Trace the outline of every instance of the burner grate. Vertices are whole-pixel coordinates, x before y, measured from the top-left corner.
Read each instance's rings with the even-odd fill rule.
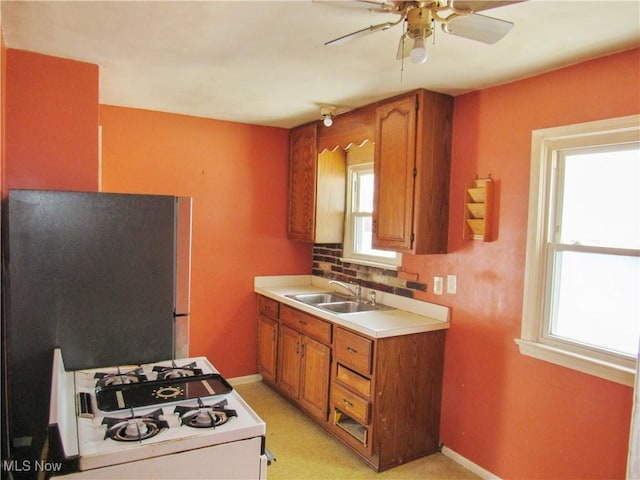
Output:
[[[215,428],[226,423],[232,417],[237,417],[237,411],[230,409],[225,409],[227,402],[226,400],[213,405],[207,406],[198,398],[198,406],[191,407],[187,406],[176,406],[174,413],[178,413],[182,424],[194,428]]]
[[[162,430],[169,427],[169,423],[160,418],[163,412],[161,408],[143,416],[137,416],[132,413],[130,417],[123,418],[115,417],[105,417],[101,423],[107,426],[104,439],[110,438],[117,441],[126,442],[140,442],[148,438],[154,437]]]
[[[103,387],[107,386],[140,383],[147,381],[147,377],[143,372],[142,367],[127,371],[122,372],[119,366],[115,372],[98,372],[94,375],[94,379],[97,379],[96,387]]]
[[[175,378],[190,377],[201,375],[203,373],[202,369],[197,367],[197,363],[195,361],[183,366],[178,366],[172,361],[172,366],[154,366],[152,370],[157,373],[157,378],[158,380]]]

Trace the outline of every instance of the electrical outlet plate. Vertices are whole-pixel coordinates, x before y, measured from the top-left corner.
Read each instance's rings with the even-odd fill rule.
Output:
[[[443,277],[434,277],[433,284],[433,293],[437,295],[442,295],[443,293]]]

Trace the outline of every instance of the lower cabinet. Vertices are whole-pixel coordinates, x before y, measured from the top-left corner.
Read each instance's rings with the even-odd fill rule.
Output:
[[[323,421],[327,421],[328,409],[329,384],[331,365],[331,324],[325,321],[295,310],[283,305],[281,309],[281,313],[278,346],[277,376],[276,385],[293,400],[297,402],[305,411],[315,418]]]
[[[278,333],[276,371],[276,380],[263,374],[264,381],[296,404],[344,444],[374,470],[382,471],[438,451],[439,445],[439,429],[445,337],[445,330],[374,339],[279,303],[279,317],[276,327]],[[258,362],[271,356],[260,350],[271,348],[271,343],[259,342]],[[259,323],[261,331],[268,329],[262,325],[265,320],[259,299]]]

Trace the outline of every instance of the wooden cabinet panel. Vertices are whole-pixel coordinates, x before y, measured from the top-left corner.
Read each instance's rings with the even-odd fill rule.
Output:
[[[376,126],[374,158],[374,202],[373,225],[374,232],[373,247],[403,251],[410,250],[412,246],[413,218],[413,206],[416,130],[416,95],[412,95],[379,106],[376,110]]]
[[[297,331],[285,325],[280,325],[277,368],[277,385],[293,399],[298,399],[299,394],[300,376],[300,359],[299,355],[300,347],[300,342],[299,335]]]
[[[302,333],[325,344],[330,344],[332,327],[331,323],[325,321],[289,307],[283,304],[281,311],[281,320],[284,324],[288,325]]]
[[[360,145],[366,141],[373,142],[374,136],[374,127],[375,105],[371,104],[337,116],[333,120],[333,125],[329,128],[322,126],[318,126],[318,152],[322,152],[326,150],[332,151],[336,149],[344,150],[353,145]]]
[[[345,365],[350,366],[359,372],[366,374],[372,373],[372,365],[373,341],[359,335],[350,332],[341,328],[336,328],[335,351],[336,361]]]
[[[376,342],[376,361],[374,394],[375,442],[385,446],[380,450],[379,469],[383,470],[405,462],[409,459],[416,458],[436,452],[439,447],[439,431],[445,337],[445,330],[380,339]]]
[[[376,129],[374,159],[375,184],[374,188],[373,237],[373,246],[377,248],[416,254],[445,253],[447,249],[450,161],[453,97],[423,90],[418,91],[379,104],[376,109]]]
[[[314,237],[315,207],[316,171],[317,153],[317,127],[314,122],[291,130],[289,135],[290,151],[289,174],[289,200],[288,233],[290,239],[312,242]]]
[[[267,381],[276,382],[277,337],[278,333],[278,322],[259,313],[258,328],[258,371]]]
[[[343,239],[344,205],[346,190],[346,156],[344,150],[324,151],[318,155],[317,144],[317,123],[312,123],[290,130],[289,190],[288,237],[294,240],[319,243],[341,243]]]
[[[317,418],[323,420],[327,420],[328,408],[328,400],[331,360],[331,351],[329,347],[307,337],[302,338],[301,354],[302,358],[301,369],[300,404],[310,413]]]
[[[260,295],[258,297],[258,312],[263,315],[272,319],[277,320],[279,317],[279,302]]]
[[[359,422],[365,425],[369,424],[370,416],[369,402],[365,401],[354,394],[338,385],[334,384],[332,387],[331,400],[333,405]]]
[[[310,333],[325,332],[325,327],[330,328],[326,337],[331,338],[331,324],[282,305],[277,367],[277,386],[291,398],[296,401],[311,415],[320,420],[326,420],[328,415],[329,389],[331,365],[331,348],[313,339],[302,331],[307,328]]]
[[[367,398],[371,395],[371,380],[351,370],[340,364],[337,364],[336,373],[336,380],[340,383],[348,387],[354,391]]]

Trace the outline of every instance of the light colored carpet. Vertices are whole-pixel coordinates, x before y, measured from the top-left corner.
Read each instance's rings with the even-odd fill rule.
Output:
[[[267,480],[294,479],[320,479],[324,480],[371,479],[381,480],[392,479],[476,479],[480,478],[448,458],[438,453],[408,463],[381,473],[376,473],[368,467],[343,445],[333,438],[329,434],[272,390],[261,382],[235,385],[240,394],[267,424],[267,435],[266,446],[277,459],[267,469]]]

